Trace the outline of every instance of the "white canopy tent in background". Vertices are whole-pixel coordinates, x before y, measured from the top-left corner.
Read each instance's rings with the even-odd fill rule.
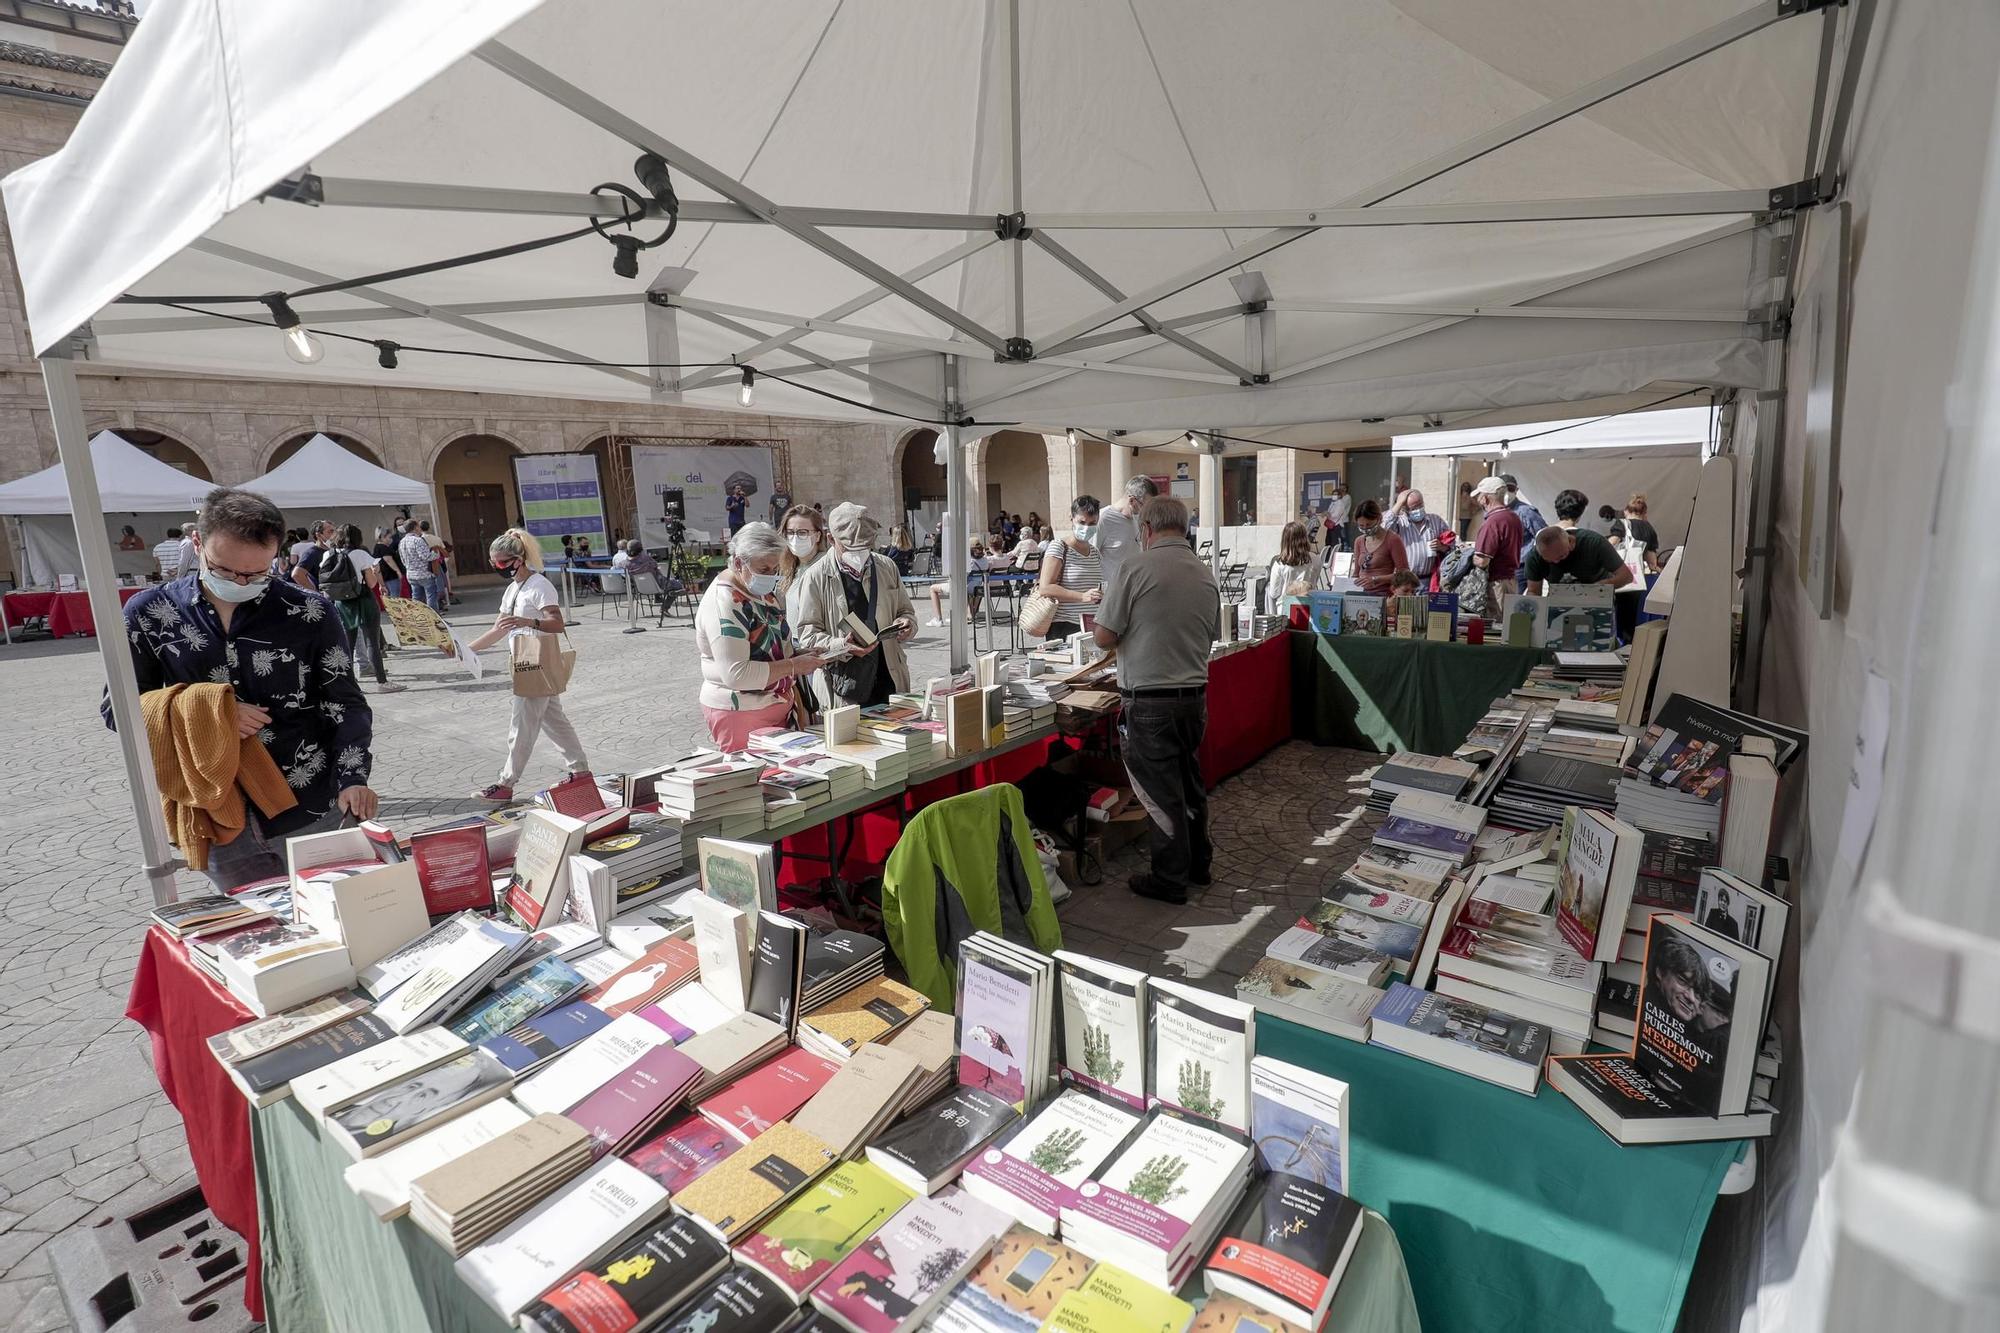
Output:
[[[389,525],[413,508],[432,506],[431,489],[426,483],[396,474],[351,452],[322,432],[308,439],[289,459],[264,475],[241,484],[243,488],[262,494],[285,512],[288,526],[303,527],[322,518],[340,525],[356,524],[371,545],[376,527]]]
[[[1555,495],[1564,489],[1577,489],[1588,497],[1591,515],[1604,503],[1620,511],[1634,492],[1647,495],[1649,516],[1664,548],[1678,545],[1685,539],[1702,462],[1717,434],[1714,408],[1703,406],[1636,412],[1621,415],[1400,434],[1391,437],[1395,457],[1447,457],[1479,461],[1517,478],[1522,494],[1553,523]]]
[[[60,575],[82,579],[86,570],[78,539],[78,531],[101,527],[109,546],[115,548],[123,525],[132,525],[146,542],[144,552],[111,551],[116,573],[143,576],[158,569],[150,551],[173,529],[191,520],[201,498],[214,484],[173,468],[108,430],[100,432],[88,442],[92,471],[108,483],[84,518],[76,518],[62,463],[0,486],[0,515],[19,517],[19,564],[26,585],[52,586]],[[88,513],[101,515],[99,524],[90,525]]]

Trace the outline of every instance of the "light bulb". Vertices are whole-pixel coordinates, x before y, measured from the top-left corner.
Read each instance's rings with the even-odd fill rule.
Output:
[[[296,325],[283,331],[284,350],[287,356],[296,363],[304,365],[316,364],[323,359],[324,346],[301,325]]]
[[[742,368],[741,383],[739,388],[738,399],[740,406],[747,409],[754,406],[754,383],[756,372],[750,367],[746,366]]]

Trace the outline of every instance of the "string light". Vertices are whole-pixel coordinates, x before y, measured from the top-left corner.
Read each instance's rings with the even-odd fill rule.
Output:
[[[754,406],[754,384],[757,372],[748,365],[742,367],[738,399],[740,406],[747,409]]]
[[[271,292],[260,298],[270,311],[274,326],[280,331],[285,354],[296,363],[304,365],[316,364],[324,358],[324,347],[303,325],[299,316],[292,308],[283,293]]]

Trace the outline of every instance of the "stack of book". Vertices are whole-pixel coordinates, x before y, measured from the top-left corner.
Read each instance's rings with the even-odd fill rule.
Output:
[[[764,769],[760,782],[765,804],[765,826],[768,831],[780,832],[812,821],[816,810],[831,802],[831,784],[825,776],[801,771],[777,763]]]
[[[729,1250],[700,1227],[676,1215],[642,1229],[605,1253],[597,1264],[584,1267],[528,1305],[520,1314],[520,1327],[528,1333],[578,1333],[605,1328],[633,1329],[653,1326],[676,1309],[706,1296],[713,1300],[716,1280],[729,1278]],[[741,1315],[754,1306],[729,1303],[729,1313]],[[718,1318],[726,1306],[715,1304],[708,1309]],[[751,1287],[757,1275],[743,1274]]]
[[[764,804],[760,783],[766,761],[760,756],[727,754],[702,750],[677,762],[655,782],[662,814],[680,822],[683,845],[702,836],[736,837],[763,830]]]
[[[774,1281],[795,1302],[804,1303],[825,1278],[911,1201],[911,1193],[869,1163],[841,1161],[792,1202],[769,1217],[733,1248],[737,1263]]]
[[[1424,755],[1408,751],[1398,753],[1385,760],[1370,776],[1368,803],[1371,809],[1386,813],[1395,797],[1407,793],[1431,794],[1456,802],[1480,774],[1478,766],[1461,758]]]
[[[222,933],[259,922],[273,919],[277,913],[254,902],[246,902],[230,895],[206,895],[177,901],[157,908],[150,914],[153,921],[176,939],[190,939]]]
[[[1546,756],[1539,753],[1522,753],[1513,760],[1491,800],[1492,821],[1511,829],[1536,830],[1560,825],[1564,807],[1575,806],[1609,811],[1617,803],[1621,780],[1619,768],[1582,759]]]
[[[606,866],[616,886],[614,912],[628,910],[665,895],[684,860],[681,822],[651,812],[632,813],[625,831],[585,841],[581,854]]]
[[[1554,675],[1557,680],[1594,684],[1607,691],[1621,689],[1626,665],[1624,654],[1614,650],[1589,650],[1573,651],[1560,649],[1554,653]]]
[[[1550,1049],[1548,1028],[1506,1012],[1444,994],[1427,992],[1399,982],[1390,986],[1372,1015],[1370,1043],[1534,1096]]]
[[[545,1204],[457,1259],[455,1269],[461,1281],[503,1319],[512,1322],[523,1309],[578,1268],[593,1265],[627,1233],[657,1217],[667,1206],[667,1192],[637,1169],[616,1158],[602,1160],[553,1195]]]
[[[1267,955],[1238,981],[1233,991],[1238,999],[1266,1013],[1360,1043],[1368,1039],[1370,1016],[1382,993],[1370,985],[1306,963]]]
[[[797,1039],[802,1046],[833,1059],[844,1060],[865,1043],[885,1040],[929,1008],[929,1000],[921,993],[878,974],[815,1007],[805,1010],[797,1028]]]
[[[1576,758],[1615,767],[1623,764],[1631,743],[1617,728],[1617,703],[1565,700],[1552,705],[1549,728],[1539,738],[1536,751],[1544,756]]]
[[[859,766],[820,752],[791,755],[780,762],[781,767],[804,776],[822,779],[827,782],[829,802],[840,803],[859,794],[865,789],[865,774]]]
[[[409,1219],[456,1257],[497,1233],[591,1163],[590,1138],[581,1128],[557,1115],[540,1115],[413,1180],[409,1190]]]
[[[961,942],[958,953],[955,1010],[957,1018],[958,1082],[1000,1095],[1017,1106],[1025,1107],[1043,1099],[1054,1057],[1052,1020],[1056,983],[1055,959],[981,930]]]
[[[1386,818],[1371,839],[1377,847],[1445,859],[1457,866],[1469,858],[1475,837],[1483,828],[1489,813],[1484,808],[1442,797],[1406,792],[1391,799]]]
[[[1516,756],[1521,752],[1528,734],[1529,717],[1526,709],[1509,705],[1506,700],[1499,700],[1487,710],[1452,754],[1454,758],[1474,764],[1479,771],[1475,782],[1462,798],[1472,804],[1489,805]]]
[[[1211,1251],[1218,1232],[1233,1213],[1251,1173],[1252,1153],[1245,1135],[1222,1127],[1157,1111],[1150,1115],[1143,1128],[1073,1200],[1060,1205],[1060,1235],[1067,1244],[1099,1261],[1112,1263],[1168,1291],[1176,1290]]]
[[[356,1161],[375,1155],[487,1103],[506,1096],[513,1088],[512,1074],[489,1054],[478,1050],[464,1050],[440,1064],[395,1083],[377,1089],[326,1117],[326,1135]]]
[[[836,929],[811,931],[806,941],[799,1007],[801,1013],[817,1011],[838,996],[882,974],[886,947],[882,940],[853,931]]]
[[[1604,964],[1589,959],[1566,941],[1553,912],[1536,910],[1548,905],[1540,889],[1528,881],[1489,875],[1460,909],[1455,922],[1443,937],[1436,961],[1436,991],[1537,1023],[1549,1034],[1558,1052],[1580,1052],[1589,1037]]]
[[[956,1069],[956,1049],[954,1039],[954,1023],[951,1016],[927,1010],[894,1033],[885,1044],[891,1049],[908,1054],[918,1065],[918,1081],[912,1088],[904,1104],[907,1109],[923,1106],[951,1085]]]
[[[925,1072],[910,1052],[873,1042],[856,1051],[792,1117],[794,1124],[821,1139],[842,1159],[851,1158],[906,1111],[918,1104],[914,1096],[926,1080]]]
[[[939,744],[937,734],[923,725],[925,720],[921,706],[891,703],[862,708],[858,714],[856,740],[900,748],[907,751],[912,766],[930,762]]]
[[[968,1163],[963,1180],[965,1191],[1046,1235],[1058,1229],[1060,1203],[1103,1169],[1144,1117],[1137,1110],[1072,1089],[1048,1101],[1010,1135]]]
[[[922,737],[922,747],[914,750],[905,744],[890,744],[882,741],[861,739],[846,741],[828,747],[827,753],[830,757],[858,767],[862,771],[864,788],[871,791],[893,790],[906,782],[915,760],[929,760],[932,743],[928,732],[911,729]]]
[[[190,956],[260,1018],[288,1009],[353,984],[356,975],[348,951],[338,938],[273,918],[265,918],[224,934],[203,936],[190,942]]]
[[[863,1245],[854,1249],[819,1282],[811,1296],[812,1303],[831,1325],[855,1333],[902,1333],[923,1324],[1008,1228],[1006,1215],[953,1188],[935,1196],[911,1199]]]
[[[793,1044],[741,1076],[705,1095],[694,1110],[743,1144],[779,1121],[792,1119],[841,1069],[841,1063],[813,1054]]]
[[[961,1084],[893,1125],[866,1145],[866,1158],[915,1194],[933,1194],[960,1175],[970,1161],[995,1140],[1019,1124],[1022,1118],[1019,1109],[1001,1096]]]
[[[745,1238],[760,1221],[801,1193],[836,1161],[827,1144],[788,1122],[779,1122],[760,1132],[673,1195],[673,1209],[729,1246]]]

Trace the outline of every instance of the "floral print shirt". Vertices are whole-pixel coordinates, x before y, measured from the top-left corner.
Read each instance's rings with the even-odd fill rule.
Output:
[[[197,575],[191,574],[143,590],[126,604],[124,617],[140,693],[179,683],[229,683],[239,701],[261,707],[272,717],[259,736],[298,799],[298,806],[262,822],[266,835],[279,837],[318,821],[335,808],[339,791],[368,783],[372,765],[372,711],[352,670],[348,640],[329,598],[274,578],[260,597],[236,607],[226,634],[215,610],[201,594]],[[111,722],[108,693],[101,709],[108,726]]]

